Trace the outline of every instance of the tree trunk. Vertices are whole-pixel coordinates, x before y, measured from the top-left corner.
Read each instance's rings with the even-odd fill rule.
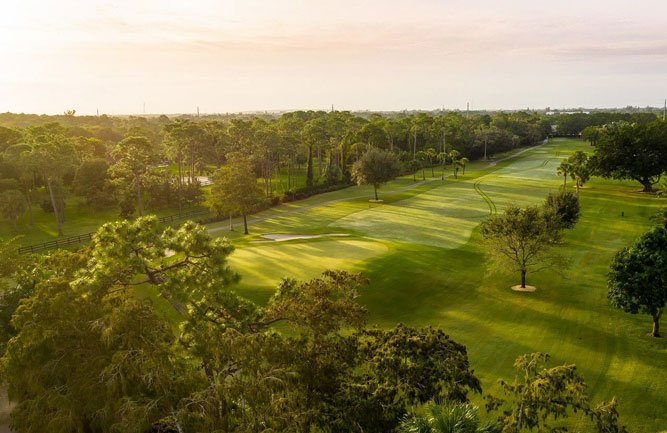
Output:
[[[567,176],[566,172],[565,174],[564,172],[564,180],[563,187],[566,188]]]
[[[59,236],[63,236],[62,228],[58,208],[53,191],[52,182],[50,179],[47,179],[47,185],[51,200],[57,225],[58,232]]]
[[[141,183],[139,179],[136,179],[137,185],[137,195],[138,213],[139,217],[143,216],[143,211],[142,192]]]
[[[321,146],[318,146],[318,157],[319,173],[319,177],[322,177],[322,161],[321,150]]]
[[[374,191],[375,199],[376,201],[380,200],[378,198],[377,190],[377,186],[376,184],[372,185],[374,186]]]
[[[663,308],[659,308],[656,313],[653,317],[653,325],[652,336],[655,337],[660,337],[659,330],[659,321],[661,317],[663,310]]]
[[[232,221],[232,214],[230,211],[229,218],[229,229],[230,231],[234,231],[234,229]]]
[[[27,198],[29,216],[30,226],[33,226],[34,224],[33,212],[32,205],[32,195],[31,191],[29,187],[26,187],[26,200]]]
[[[425,169],[422,165],[422,175],[424,181],[425,179]]]
[[[521,288],[526,288],[526,270],[522,270],[521,273]]]
[[[466,167],[464,164],[463,167],[462,175],[465,175],[465,171]]]
[[[652,184],[650,181],[646,180],[645,179],[642,183],[644,187],[642,191],[643,192],[653,192]]]
[[[430,162],[431,166],[432,175],[432,179],[434,176],[434,167],[432,162]]]
[[[309,146],[308,149],[307,176],[306,174],[306,186],[308,187],[312,187],[313,185],[313,160],[312,162],[313,155],[313,151],[312,146]]]
[[[247,218],[245,213],[243,214],[244,230],[244,234],[247,235],[249,234],[248,229]]]
[[[485,139],[484,144],[484,159],[485,161],[488,160],[487,153],[487,145],[488,139]]]
[[[417,134],[415,130],[414,134],[413,151],[413,161],[416,157],[416,152],[417,138]]]

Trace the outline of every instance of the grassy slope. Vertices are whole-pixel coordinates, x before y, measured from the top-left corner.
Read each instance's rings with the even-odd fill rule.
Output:
[[[254,299],[267,300],[273,284],[283,271],[291,277],[309,278],[321,269],[341,266],[362,271],[373,281],[360,298],[371,312],[371,323],[393,327],[398,321],[414,325],[438,325],[468,347],[473,366],[488,391],[498,392],[497,378],[513,378],[512,362],[518,355],[535,350],[553,354],[555,363],[575,362],[589,384],[594,400],[620,398],[623,421],[637,432],[659,431],[667,422],[667,397],[662,386],[667,382],[667,341],[647,338],[651,320],[646,316],[632,316],[610,308],[605,297],[605,275],[614,252],[634,239],[649,226],[648,216],[665,201],[635,193],[636,184],[593,179],[581,193],[583,216],[575,229],[568,232],[560,252],[572,258],[572,266],[565,272],[547,271],[529,276],[529,282],[540,289],[534,293],[514,293],[507,288],[518,279],[487,268],[476,225],[493,209],[501,210],[508,203],[526,204],[540,202],[549,190],[556,190],[563,180],[554,174],[559,159],[576,149],[590,149],[581,141],[555,140],[550,144],[488,170],[466,174],[462,179],[430,182],[404,193],[385,194],[383,204],[370,204],[364,199],[342,202],[252,225],[253,233],[316,233],[351,232],[383,247],[366,248],[364,256],[345,246],[352,240],[293,241],[281,244],[249,244],[236,233],[231,235],[240,248],[231,262],[247,279],[238,289]],[[355,188],[331,194],[335,197],[360,195]],[[281,269],[284,258],[300,265]]]

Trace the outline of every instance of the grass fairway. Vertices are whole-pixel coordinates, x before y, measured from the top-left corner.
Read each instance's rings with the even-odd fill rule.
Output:
[[[239,287],[247,297],[259,302],[265,302],[273,292],[276,286],[283,277],[288,276],[302,280],[311,279],[322,273],[322,262],[326,261],[330,269],[340,269],[353,270],[365,261],[386,253],[389,249],[381,243],[355,239],[335,240],[322,240],[318,239],[307,242],[279,242],[267,244],[259,244],[236,250],[230,258],[229,262],[232,269],[241,270],[242,281]]]
[[[413,181],[406,178],[386,187],[382,204],[369,204],[367,198],[336,202],[253,224],[251,233],[324,233],[347,232],[364,238],[299,241],[271,244],[250,244],[236,232],[231,236],[238,248],[230,262],[245,277],[238,290],[256,300],[267,300],[273,283],[283,276],[310,278],[326,268],[341,268],[361,271],[372,280],[360,299],[371,311],[371,323],[388,327],[400,322],[415,326],[430,325],[441,327],[456,340],[467,345],[473,367],[487,392],[498,393],[497,378],[514,378],[512,364],[517,355],[538,350],[552,354],[554,363],[574,362],[587,380],[594,401],[619,398],[622,422],[635,432],[657,432],[667,427],[667,338],[654,339],[647,336],[652,323],[647,315],[632,316],[607,306],[605,276],[614,253],[650,227],[649,217],[667,200],[635,193],[638,184],[593,178],[581,192],[582,218],[574,229],[567,232],[560,250],[573,261],[565,272],[546,271],[528,276],[528,283],[539,288],[535,293],[520,293],[509,290],[519,277],[488,269],[477,226],[488,213],[502,210],[509,202],[521,205],[541,202],[549,190],[556,190],[563,180],[554,173],[560,160],[576,149],[591,150],[584,141],[558,139],[495,167],[467,173],[459,179],[436,180],[399,193],[397,186]],[[361,195],[358,187],[332,193],[334,198],[352,198]],[[576,418],[568,422],[580,431],[590,430]],[[329,199],[320,195],[307,203],[291,206],[309,206]],[[280,212],[283,207],[266,212]],[[217,235],[230,235],[225,230]]]

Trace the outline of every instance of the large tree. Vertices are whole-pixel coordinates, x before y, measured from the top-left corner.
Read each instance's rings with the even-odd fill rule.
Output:
[[[553,245],[560,235],[560,230],[554,228],[551,220],[536,206],[530,206],[523,209],[511,204],[502,214],[493,215],[481,224],[481,231],[490,256],[497,265],[501,268],[514,270],[521,273],[521,288],[526,288],[526,273],[535,272],[562,264],[562,258],[553,252]]]
[[[375,200],[379,200],[377,190],[380,186],[396,177],[400,173],[400,168],[398,160],[393,152],[373,148],[363,154],[359,160],[353,165],[352,172],[352,177],[359,185],[366,184],[373,185],[374,189]]]
[[[504,394],[504,398],[497,398],[491,395],[487,395],[487,411],[502,411],[498,421],[503,425],[502,433],[518,433],[536,430],[540,432],[568,432],[568,428],[558,425],[554,426],[551,422],[557,423],[560,419],[568,417],[572,412],[581,412],[593,422],[593,431],[600,433],[626,433],[625,427],[618,424],[618,415],[616,399],[596,405],[591,405],[584,379],[577,371],[575,365],[569,364],[552,367],[547,366],[550,355],[542,353],[531,353],[518,357],[514,364],[517,373],[513,382],[500,380]]]
[[[592,162],[596,174],[609,178],[620,179],[632,179],[644,185],[643,192],[652,192],[653,188],[667,168],[667,122],[661,121],[656,121],[648,124],[642,123],[621,123],[609,125],[603,129],[601,136],[595,148],[594,158]]]
[[[73,145],[69,140],[61,135],[47,134],[33,136],[32,149],[30,156],[34,162],[37,172],[45,181],[55,218],[59,236],[63,236],[62,226],[65,220],[64,210],[65,212],[63,185],[65,174],[75,166],[77,158]]]
[[[258,183],[251,162],[243,154],[236,153],[229,155],[227,166],[215,172],[212,178],[213,183],[209,200],[209,205],[217,212],[237,213],[242,216],[244,224],[244,233],[248,235],[247,215],[257,209],[264,199],[262,188]]]
[[[152,172],[153,166],[158,159],[157,149],[146,136],[130,136],[119,142],[111,152],[115,162],[110,169],[111,176],[115,178],[125,190],[134,190],[137,206],[139,216],[143,216],[143,204],[144,186]]]
[[[609,288],[608,297],[614,306],[632,314],[643,313],[651,315],[653,322],[652,336],[659,337],[659,322],[667,301],[667,229],[662,227],[656,227],[640,237],[633,245],[618,252],[614,258],[608,278],[608,284]]]

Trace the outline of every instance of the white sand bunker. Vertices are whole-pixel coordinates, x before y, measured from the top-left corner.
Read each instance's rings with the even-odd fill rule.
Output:
[[[522,292],[534,292],[536,291],[536,287],[534,286],[526,285],[526,287],[521,287],[521,285],[515,285],[511,287],[512,290]]]
[[[271,234],[261,235],[261,237],[268,240],[262,241],[250,241],[255,243],[270,242],[277,242],[293,240],[300,239],[310,239],[324,237],[338,237],[349,236],[349,234],[337,233],[333,233],[329,234],[308,235],[286,234]]]

